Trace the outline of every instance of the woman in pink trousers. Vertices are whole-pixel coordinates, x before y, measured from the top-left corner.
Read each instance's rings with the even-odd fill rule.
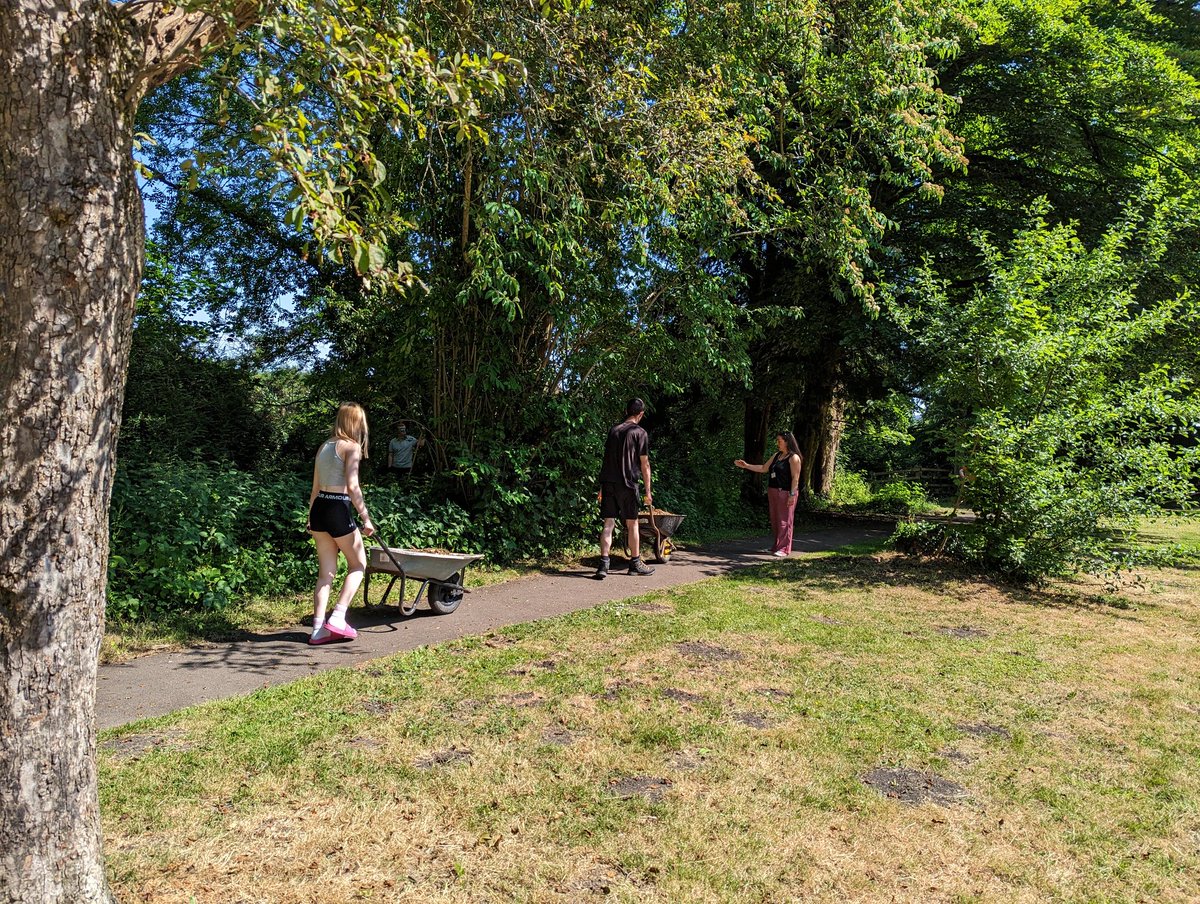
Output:
[[[802,457],[797,441],[791,432],[784,431],[776,435],[777,452],[765,463],[760,465],[749,464],[740,458],[734,461],[735,466],[756,473],[768,473],[768,498],[771,524],[774,534],[774,542],[770,553],[777,557],[787,557],[791,552],[795,510],[802,467]]]

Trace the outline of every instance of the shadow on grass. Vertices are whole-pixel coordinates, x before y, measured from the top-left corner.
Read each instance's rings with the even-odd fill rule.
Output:
[[[1136,620],[1135,616],[1123,613],[1130,607],[1122,599],[1109,594],[1090,594],[1086,592],[1014,585],[945,560],[916,559],[895,554],[873,555],[842,554],[812,559],[796,558],[781,562],[762,565],[751,572],[737,572],[730,575],[731,580],[750,583],[760,582],[764,577],[787,581],[826,592],[869,589],[878,587],[913,588],[941,595],[952,595],[966,584],[982,586],[993,591],[1002,602],[1065,610],[1102,611],[1124,618]]]

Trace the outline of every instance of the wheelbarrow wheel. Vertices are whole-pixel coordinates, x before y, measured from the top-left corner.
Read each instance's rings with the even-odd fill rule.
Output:
[[[670,538],[662,537],[654,540],[655,564],[665,564],[669,561],[673,548]]]
[[[431,585],[428,594],[429,603],[432,610],[438,614],[450,614],[457,609],[463,598],[463,591],[459,588],[439,584]],[[457,572],[448,579],[448,583],[462,584],[463,578],[462,572]]]

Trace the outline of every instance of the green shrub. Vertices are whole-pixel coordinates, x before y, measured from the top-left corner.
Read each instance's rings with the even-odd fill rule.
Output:
[[[251,592],[284,592],[309,579],[309,541],[304,529],[308,482],[292,474],[269,478],[203,464],[158,464],[119,471],[115,482],[110,520],[109,612],[131,619],[154,611],[223,607],[239,596]]]
[[[926,511],[930,506],[925,490],[920,485],[903,481],[894,481],[883,486],[873,492],[870,499],[865,506],[874,512],[900,514],[916,514]]]
[[[854,507],[861,506],[869,502],[871,498],[871,490],[865,478],[859,473],[838,468],[835,473],[831,492],[828,498],[828,504],[835,507]]]
[[[923,276],[924,308],[913,335],[924,356],[939,365],[924,382],[928,413],[952,459],[973,474],[962,499],[978,516],[973,526],[958,528],[963,558],[1013,580],[1033,581],[1085,571],[1118,573],[1145,556],[1114,537],[1114,530],[1133,530],[1139,518],[1191,502],[1200,470],[1200,449],[1196,443],[1200,412],[1195,371],[1168,351],[1175,338],[1200,330],[1200,306],[1191,294],[1149,281],[1153,265],[1171,252],[1173,231],[1182,228],[1169,201],[1155,195],[1136,205],[1089,248],[1071,225],[1052,225],[1046,201],[1034,205],[1028,227],[1015,234],[1006,252],[980,239],[986,278],[966,286]]]

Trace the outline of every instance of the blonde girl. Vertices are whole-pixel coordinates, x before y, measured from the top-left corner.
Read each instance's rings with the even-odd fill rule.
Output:
[[[315,541],[319,563],[319,571],[314,596],[313,630],[308,642],[314,646],[341,639],[353,639],[357,633],[346,621],[347,610],[362,581],[366,565],[366,557],[362,536],[371,536],[376,532],[364,502],[359,480],[359,467],[361,460],[368,457],[368,423],[363,408],[355,403],[342,403],[339,408],[330,436],[317,453],[309,505],[308,528]],[[326,621],[326,609],[337,568],[339,551],[346,558],[348,570],[332,613]],[[351,515],[351,503],[362,521],[361,535]]]

